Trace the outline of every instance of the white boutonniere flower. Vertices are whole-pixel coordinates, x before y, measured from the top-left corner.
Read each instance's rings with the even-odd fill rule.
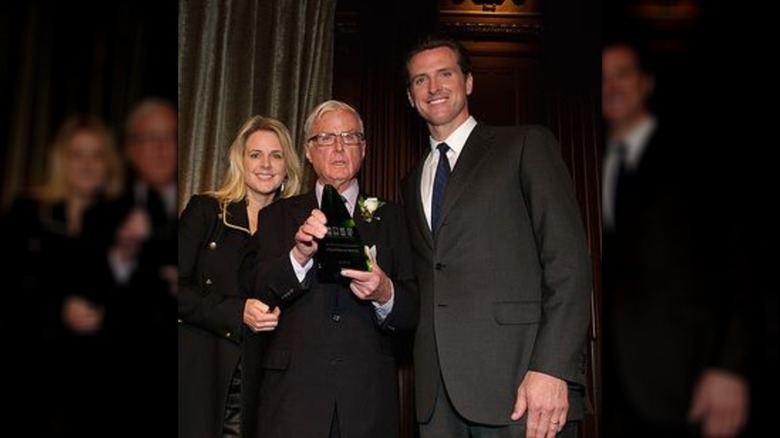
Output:
[[[373,271],[373,266],[375,265],[376,255],[376,245],[372,245],[370,248],[364,244],[364,248],[366,255],[368,259],[368,270],[369,272]]]
[[[373,219],[380,220],[382,219],[380,217],[375,215],[375,212],[385,204],[385,202],[380,200],[376,197],[371,197],[365,198],[361,196],[358,200],[358,206],[360,210],[361,214],[365,221],[370,223]]]

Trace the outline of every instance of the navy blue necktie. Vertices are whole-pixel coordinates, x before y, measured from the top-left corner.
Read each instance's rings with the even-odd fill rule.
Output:
[[[620,144],[617,149],[618,165],[617,174],[615,180],[615,186],[613,194],[613,223],[616,223],[618,214],[619,205],[623,199],[622,199],[625,195],[626,184],[629,171],[627,168],[627,148],[625,144]]]
[[[440,153],[439,160],[435,176],[433,187],[431,209],[431,233],[433,234],[439,222],[440,209],[444,198],[444,194],[451,170],[447,154],[450,148],[446,143],[440,143],[437,147]]]

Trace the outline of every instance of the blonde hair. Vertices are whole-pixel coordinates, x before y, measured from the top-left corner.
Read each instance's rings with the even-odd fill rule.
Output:
[[[262,130],[274,133],[278,138],[281,144],[285,163],[285,169],[286,177],[281,190],[276,197],[286,198],[298,194],[300,190],[302,175],[301,164],[293,145],[289,130],[282,122],[276,119],[259,115],[254,115],[246,120],[239,130],[238,134],[228,149],[227,156],[228,165],[221,186],[217,189],[209,193],[220,201],[223,206],[229,203],[243,200],[247,193],[244,177],[243,157],[248,139],[254,133]]]
[[[100,190],[100,194],[110,198],[117,197],[122,191],[124,187],[124,169],[122,160],[117,149],[114,133],[98,116],[78,114],[68,117],[60,126],[49,150],[48,157],[48,169],[45,180],[40,186],[32,191],[41,202],[48,203],[54,203],[64,200],[68,195],[67,179],[65,161],[70,143],[75,135],[81,132],[87,131],[98,137],[104,150],[103,158],[106,164],[106,179]]]

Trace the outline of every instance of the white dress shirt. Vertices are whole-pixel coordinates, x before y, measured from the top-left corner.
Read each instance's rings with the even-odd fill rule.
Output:
[[[440,157],[440,153],[437,148],[438,144],[446,142],[450,149],[447,154],[451,170],[454,169],[458,158],[462,151],[469,136],[477,124],[476,120],[471,115],[467,120],[456,129],[448,138],[441,142],[429,137],[431,152],[427,156],[423,165],[421,179],[420,191],[424,213],[430,228],[431,226],[431,207],[433,188],[436,170]]]

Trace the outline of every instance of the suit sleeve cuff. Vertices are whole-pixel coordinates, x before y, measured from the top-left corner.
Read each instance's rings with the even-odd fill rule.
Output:
[[[313,258],[308,261],[305,266],[301,266],[293,256],[291,250],[289,254],[290,261],[294,271],[299,283],[302,283],[306,277],[306,276],[309,271],[313,266]]]
[[[385,303],[381,304],[375,301],[372,301],[373,306],[374,305],[377,318],[379,323],[382,323],[393,309],[395,294],[394,286],[391,280],[390,284],[391,292],[391,296],[389,300]]]

